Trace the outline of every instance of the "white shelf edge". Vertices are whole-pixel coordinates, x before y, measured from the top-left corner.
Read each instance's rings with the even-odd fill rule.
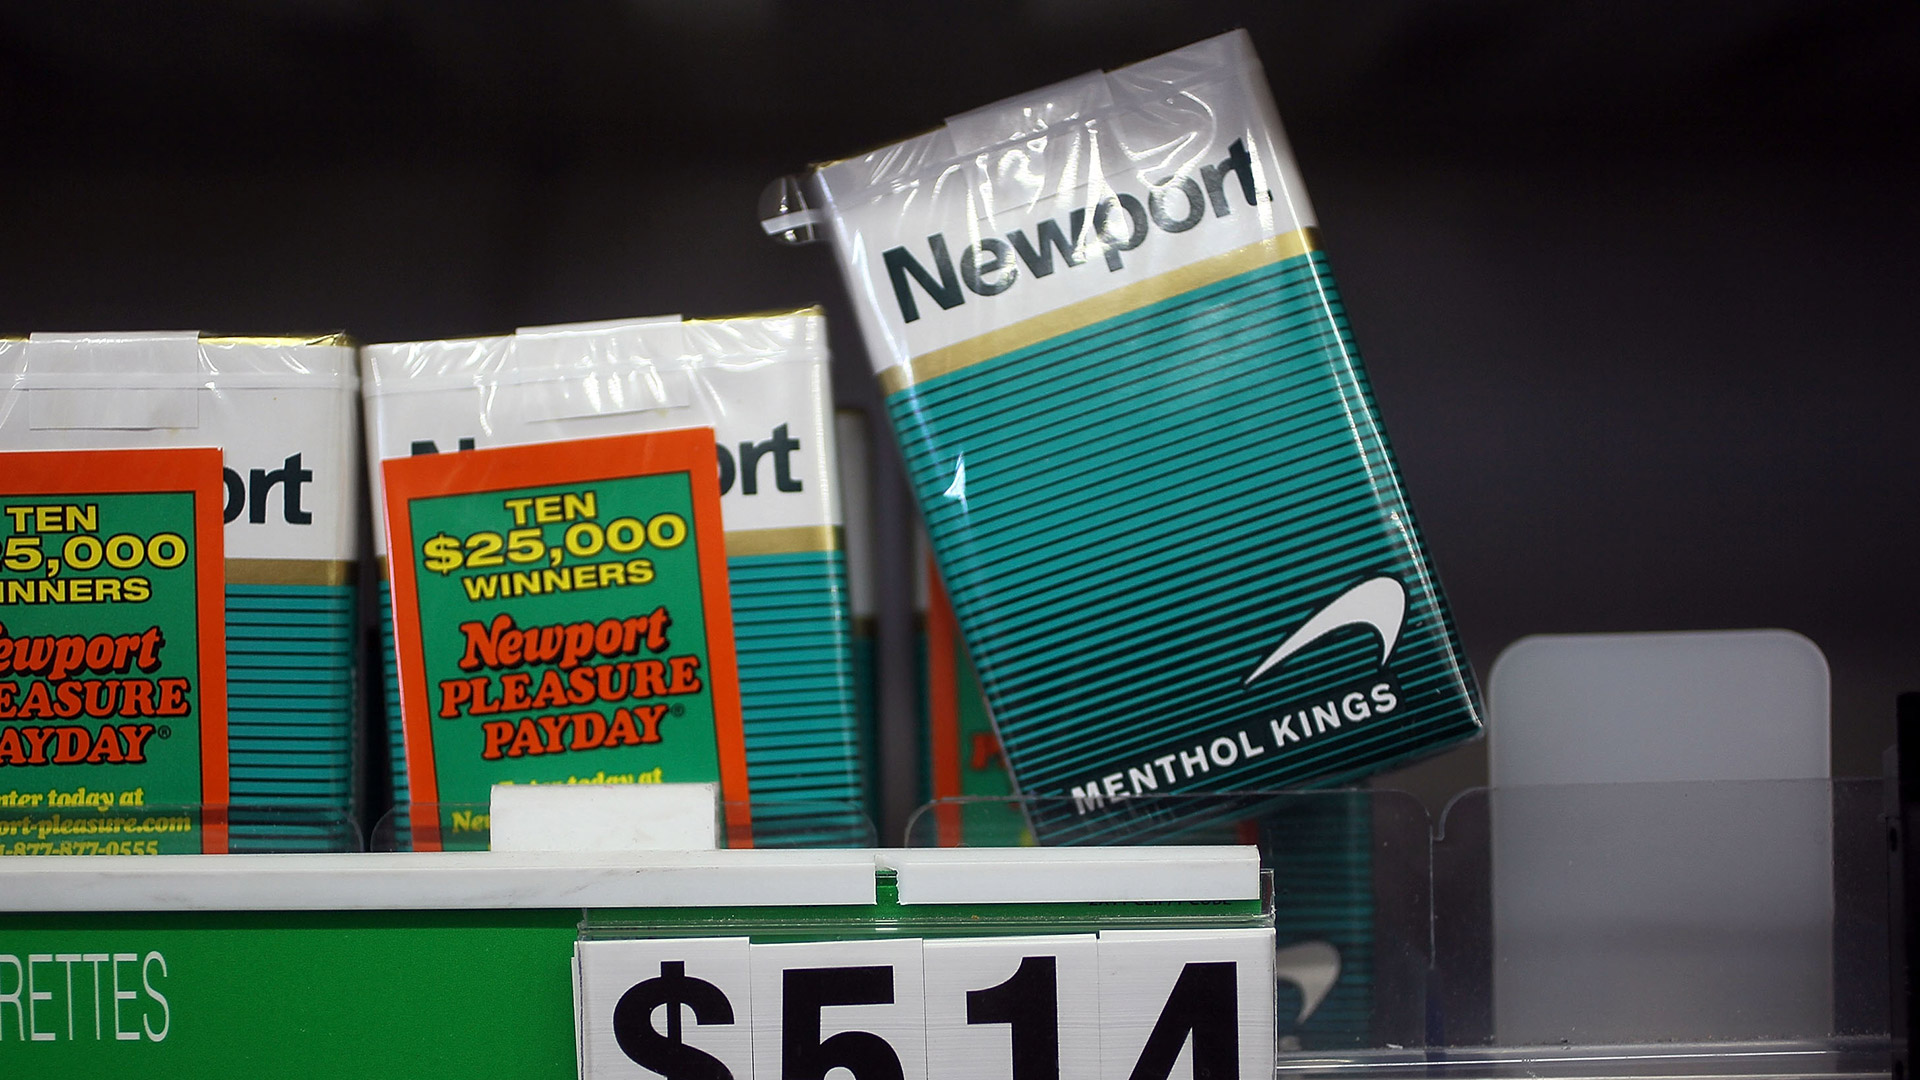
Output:
[[[876,886],[870,852],[727,850],[690,852],[501,852],[57,857],[10,857],[0,861],[0,912],[424,910],[813,905],[850,906],[876,903]]]

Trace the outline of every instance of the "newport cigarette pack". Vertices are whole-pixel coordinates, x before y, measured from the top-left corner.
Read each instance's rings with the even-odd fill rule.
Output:
[[[692,427],[710,427],[714,434],[756,844],[852,842],[864,836],[863,788],[824,318],[811,309],[778,315],[702,320],[673,317],[523,329],[514,335],[368,346],[363,352],[369,461]],[[398,730],[397,689],[389,682],[390,738],[396,747],[397,801],[404,807],[406,758]],[[373,472],[376,509],[381,506],[381,476]]]
[[[42,334],[0,344],[0,450],[114,450],[201,447],[220,448],[228,696],[227,749],[233,850],[330,850],[357,843],[351,822],[356,796],[357,624],[354,580],[360,517],[355,350],[343,336],[239,337],[190,333]]]
[[[222,589],[221,454],[214,447],[135,450],[0,451],[0,728],[0,855],[138,855],[226,851],[228,843],[224,622]]]
[[[1239,31],[1111,72],[1096,72],[966,113],[919,137],[816,168],[807,206],[766,222],[771,233],[823,230],[836,250],[950,597],[1017,785],[1024,794],[1075,796],[1068,809],[1036,814],[1042,841],[1100,840],[1181,815],[1180,803],[1138,797],[1350,781],[1479,732],[1473,685],[1386,441],[1309,204],[1249,40]]]

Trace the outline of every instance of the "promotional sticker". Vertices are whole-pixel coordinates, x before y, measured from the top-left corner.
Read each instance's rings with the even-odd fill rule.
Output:
[[[228,790],[222,534],[222,454],[211,448],[0,453],[0,855],[166,854],[226,851]]]
[[[394,459],[384,462],[394,621],[415,847],[427,851],[486,828],[484,807],[493,784],[720,782],[731,844],[750,844],[747,781],[712,429],[692,429]]]

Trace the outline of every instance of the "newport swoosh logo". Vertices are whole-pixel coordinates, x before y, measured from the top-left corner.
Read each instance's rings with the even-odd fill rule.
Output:
[[[1306,941],[1278,949],[1275,958],[1275,971],[1277,980],[1293,984],[1301,992],[1301,1005],[1295,1024],[1302,1024],[1313,1014],[1338,982],[1341,969],[1341,957],[1336,947],[1324,941]]]
[[[1406,603],[1405,589],[1396,579],[1383,576],[1370,579],[1351,588],[1329,602],[1290,635],[1246,676],[1242,686],[1249,685],[1311,644],[1336,631],[1358,625],[1372,627],[1382,642],[1381,664],[1391,656],[1404,622]]]

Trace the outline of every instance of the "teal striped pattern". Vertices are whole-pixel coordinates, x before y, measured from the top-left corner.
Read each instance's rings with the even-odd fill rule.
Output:
[[[1270,718],[1391,681],[1398,707],[1387,715],[1333,729],[1235,761],[1160,786],[1182,794],[1332,783],[1367,775],[1479,731],[1471,683],[1405,501],[1324,255],[1310,251],[893,392],[887,402],[956,612],[1021,792],[1054,795],[1242,731],[1259,740]],[[1376,637],[1362,628],[1333,634],[1248,688],[1242,679],[1292,630],[1342,591],[1380,574],[1395,577],[1407,591],[1407,623],[1384,671]],[[1122,839],[1163,817],[1184,818],[1176,800],[1137,801],[1082,814],[1071,807],[1036,811],[1035,833],[1047,843]]]
[[[728,568],[756,844],[760,846],[860,846],[868,843],[859,715],[856,705],[853,636],[843,552],[831,551],[729,557]]]
[[[229,585],[225,588],[229,695],[228,727],[232,850],[239,852],[352,850],[354,843],[357,697],[354,661],[357,622],[355,589],[350,585]]]
[[[379,583],[380,629],[386,745],[389,759],[393,808],[391,819],[394,850],[411,850],[410,800],[393,625],[393,611],[390,581],[383,575]]]
[[[858,846],[869,843],[855,686],[852,622],[847,604],[844,554],[837,551],[734,557],[728,563],[756,844],[763,846]],[[394,777],[396,846],[407,847],[407,791],[398,684],[394,666],[390,585],[381,581],[382,637],[386,671],[387,732]]]

